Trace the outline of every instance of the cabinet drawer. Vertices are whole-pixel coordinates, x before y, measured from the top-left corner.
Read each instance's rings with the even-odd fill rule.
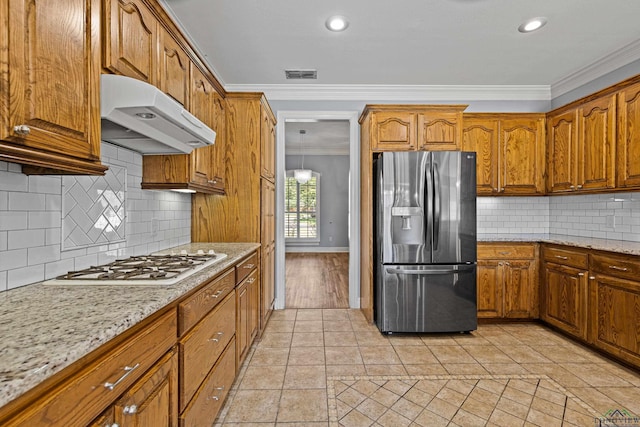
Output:
[[[180,418],[180,427],[198,427],[212,424],[221,408],[235,378],[235,367],[236,349],[235,339],[232,339],[212,371],[208,375],[199,391]]]
[[[206,314],[229,294],[235,287],[235,280],[234,269],[230,269],[221,276],[206,285],[199,291],[186,300],[179,304],[179,336],[181,336],[203,318]]]
[[[181,353],[180,364],[180,411],[184,409],[230,340],[234,339],[236,319],[235,291],[226,296],[225,300],[188,333],[180,342]]]
[[[505,245],[483,244],[478,244],[477,250],[478,252],[478,259],[531,259],[535,258],[535,245]]]
[[[236,266],[236,283],[240,283],[246,277],[250,274],[252,270],[256,268],[258,263],[258,256],[256,252],[248,258]]]
[[[8,424],[19,426],[51,426],[54,419],[55,425],[74,426],[86,425],[112,403],[138,379],[164,354],[176,343],[176,315],[174,309],[163,316],[131,339],[107,354],[91,365],[56,392],[47,395],[44,401],[35,405],[14,423]]]
[[[577,268],[588,269],[588,256],[586,253],[576,252],[571,250],[556,248],[558,247],[544,247],[543,254],[545,261],[549,262],[553,262],[564,265],[572,266]]]
[[[637,257],[620,255],[620,256],[600,254],[593,254],[591,257],[591,263],[590,267],[593,272],[597,272],[608,275],[636,281],[640,278],[640,259]]]

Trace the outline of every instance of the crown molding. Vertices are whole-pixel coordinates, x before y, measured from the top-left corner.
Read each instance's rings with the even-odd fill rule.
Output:
[[[245,85],[227,84],[224,89],[229,92],[263,92],[270,101],[276,100],[283,101],[290,100],[313,101],[365,101],[369,102],[388,101],[429,102],[509,101],[534,100],[548,101],[552,98],[549,85],[377,85],[333,85],[311,84],[260,84]]]
[[[637,40],[603,57],[591,64],[575,72],[568,75],[551,85],[551,97],[555,98],[588,83],[635,61],[640,59],[640,40]]]

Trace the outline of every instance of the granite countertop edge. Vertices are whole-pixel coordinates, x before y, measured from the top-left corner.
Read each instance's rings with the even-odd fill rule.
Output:
[[[183,250],[190,252],[213,249],[217,252],[228,254],[223,260],[173,285],[145,286],[49,286],[38,283],[10,290],[0,294],[0,407],[6,404],[98,348],[118,335],[182,297],[206,281],[232,266],[261,246],[257,243],[191,243],[156,252],[167,253]],[[115,288],[123,292],[114,292]]]
[[[570,246],[587,249],[599,250],[632,255],[640,255],[640,242],[607,239],[553,234],[477,234],[478,242],[531,242],[546,243]]]

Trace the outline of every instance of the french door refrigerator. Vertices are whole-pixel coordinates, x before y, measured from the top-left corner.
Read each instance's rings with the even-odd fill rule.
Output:
[[[476,152],[419,152],[386,152],[378,155],[374,162],[374,198],[375,316],[377,325],[382,333],[405,332],[468,332],[477,329],[476,272],[477,251],[476,220]]]

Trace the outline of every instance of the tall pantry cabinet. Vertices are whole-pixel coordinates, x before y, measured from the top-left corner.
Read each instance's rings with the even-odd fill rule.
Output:
[[[263,93],[229,93],[226,99],[226,172],[225,195],[194,194],[192,201],[192,242],[261,242],[259,301],[253,302],[259,306],[260,318],[260,330],[264,328],[273,308],[275,292],[274,256],[275,244],[275,219],[274,215],[275,203],[275,118]]]

